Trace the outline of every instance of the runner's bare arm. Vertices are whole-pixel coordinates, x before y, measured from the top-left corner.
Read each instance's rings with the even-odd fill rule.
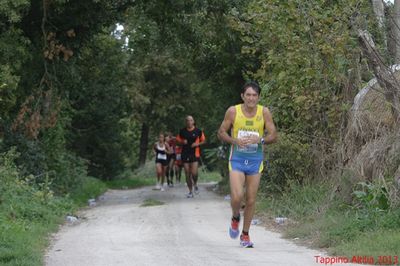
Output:
[[[264,139],[264,144],[270,144],[276,142],[278,137],[277,131],[273,121],[271,111],[266,107],[263,108],[263,113],[265,124],[265,129],[267,133],[266,137]]]
[[[171,148],[168,143],[165,143],[166,149],[166,153],[168,154],[172,154],[173,152],[171,149]]]
[[[202,145],[206,143],[206,142],[205,138],[204,140],[198,143],[197,146],[198,146]]]
[[[235,144],[241,147],[243,147],[247,145],[249,140],[245,139],[237,139],[232,137],[227,133],[231,128],[233,125],[236,114],[236,110],[234,106],[230,106],[226,112],[223,122],[222,122],[217,134],[219,139],[224,142],[231,144]]]
[[[179,134],[176,138],[177,144],[184,145],[188,144],[187,143],[187,140],[185,139],[180,135]]]
[[[191,146],[192,148],[197,147],[201,145],[205,144],[206,140],[204,133],[203,131],[202,134],[199,138],[199,143],[193,143]]]
[[[217,134],[218,138],[222,141],[231,144],[235,144],[235,139],[228,135],[230,134],[226,133],[231,129],[232,126],[234,121],[235,113],[236,112],[234,106],[230,106],[226,111],[224,119],[221,124]]]

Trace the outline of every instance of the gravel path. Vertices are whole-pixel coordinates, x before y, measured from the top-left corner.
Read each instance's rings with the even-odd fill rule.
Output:
[[[168,189],[164,192],[156,191],[149,187],[132,190],[110,190],[101,197],[96,206],[82,211],[78,222],[74,224],[65,224],[55,236],[45,258],[46,266],[71,266],[154,265],[172,265],[176,266],[199,265],[203,266],[218,265],[243,265],[247,266],[264,265],[322,265],[316,262],[315,256],[322,255],[320,251],[311,250],[281,238],[279,234],[265,230],[261,225],[252,226],[250,233],[256,248],[248,249],[239,247],[239,241],[230,239],[227,232],[230,215],[229,201],[206,189],[206,185],[200,185],[200,194],[192,199],[185,198],[186,189],[183,185]],[[142,203],[149,199],[163,202],[163,205],[142,207]]]

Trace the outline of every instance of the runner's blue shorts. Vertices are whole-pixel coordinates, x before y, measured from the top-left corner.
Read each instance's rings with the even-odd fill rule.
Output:
[[[263,161],[261,160],[241,160],[235,159],[229,161],[229,170],[232,171],[236,171],[244,173],[246,175],[256,175],[262,172],[263,170]]]

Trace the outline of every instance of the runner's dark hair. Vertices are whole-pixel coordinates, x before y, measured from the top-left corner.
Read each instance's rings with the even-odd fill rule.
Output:
[[[252,80],[247,82],[243,85],[242,90],[242,94],[244,94],[245,93],[247,89],[251,87],[252,88],[256,91],[258,95],[260,95],[260,91],[261,91],[260,87],[257,81]]]

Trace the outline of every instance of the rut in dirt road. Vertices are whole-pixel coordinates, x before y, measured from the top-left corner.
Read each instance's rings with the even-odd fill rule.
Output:
[[[200,185],[200,194],[191,199],[185,197],[186,188],[182,186],[171,188],[164,192],[156,191],[149,187],[133,190],[110,190],[102,196],[97,206],[83,211],[79,214],[81,221],[74,225],[66,225],[55,235],[45,259],[47,266],[97,266],[130,265],[172,265],[176,266],[185,265],[252,265],[316,265],[315,256],[321,255],[321,252],[302,247],[280,238],[279,234],[267,231],[261,226],[252,226],[250,233],[256,248],[249,249],[241,248],[238,239],[233,240],[228,237],[228,228],[231,214],[229,202],[212,192],[207,190],[205,185]],[[142,207],[143,202],[151,204],[164,203],[161,205]]]

